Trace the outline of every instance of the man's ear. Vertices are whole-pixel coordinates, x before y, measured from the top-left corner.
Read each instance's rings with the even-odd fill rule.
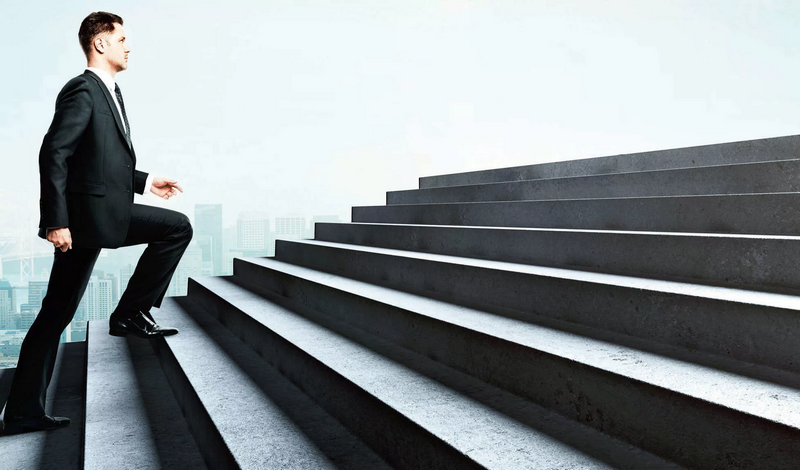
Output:
[[[104,38],[99,36],[94,39],[93,44],[94,49],[97,53],[102,54],[105,52],[105,47],[106,47]]]

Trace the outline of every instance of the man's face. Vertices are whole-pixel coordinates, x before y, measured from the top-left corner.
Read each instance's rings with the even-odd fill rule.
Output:
[[[108,63],[118,72],[127,69],[128,55],[131,49],[127,46],[126,35],[123,26],[114,22],[115,29],[111,32],[101,36],[104,43],[104,56]]]

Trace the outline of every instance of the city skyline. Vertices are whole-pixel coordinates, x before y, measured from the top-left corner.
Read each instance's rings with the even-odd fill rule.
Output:
[[[237,257],[274,255],[274,245],[277,238],[313,238],[313,223],[318,222],[341,222],[337,215],[316,215],[309,217],[298,214],[286,214],[274,217],[263,211],[243,211],[238,213],[235,225],[223,226],[221,216],[225,211],[221,204],[211,205],[198,205],[198,213],[211,210],[215,215],[207,219],[203,230],[197,231],[178,266],[167,291],[166,297],[187,295],[188,278],[213,275],[229,275],[233,273],[233,259]],[[16,366],[15,358],[25,334],[37,315],[47,290],[48,262],[52,265],[52,255],[38,257],[33,260],[26,260],[17,252],[14,261],[4,261],[0,248],[0,368]],[[87,321],[107,320],[125,289],[144,246],[103,249],[72,321],[62,333],[61,342],[85,341]],[[30,261],[30,266],[41,270],[30,279],[20,280],[21,269],[14,269],[13,263],[23,264]],[[24,246],[33,247],[9,235],[0,233],[0,237],[18,248]],[[197,241],[198,231],[202,240],[211,236],[206,244]],[[214,246],[222,251],[217,257],[214,253]],[[275,227],[277,231],[270,231],[269,227]]]

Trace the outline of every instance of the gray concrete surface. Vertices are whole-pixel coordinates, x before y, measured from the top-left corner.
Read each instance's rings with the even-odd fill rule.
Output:
[[[148,340],[132,337],[116,337],[108,335],[108,320],[89,321],[87,338],[88,356],[86,379],[86,422],[84,468],[88,470],[125,469],[203,469],[207,468]]]
[[[790,160],[713,166],[573,177],[567,177],[500,183],[490,183],[388,192],[386,198],[388,205],[466,202],[562,199],[694,195],[735,194],[791,192],[800,192],[800,160]]]
[[[60,343],[51,383],[48,388],[45,412],[53,416],[65,416],[70,418],[70,425],[66,428],[47,431],[30,432],[0,437],[0,470],[33,470],[50,469],[57,470],[82,469],[84,418],[86,342]],[[10,380],[13,375],[8,369],[2,371],[2,379],[10,388]],[[0,398],[4,407],[8,392],[6,391]],[[1,412],[0,419],[5,415]]]
[[[419,178],[419,187],[424,188],[534,179],[592,175],[716,165],[791,159],[800,158],[800,136],[793,135],[771,138],[653,151],[539,164],[423,177]]]
[[[374,429],[384,427],[384,431],[371,434],[371,441],[380,436],[378,444],[388,453],[402,452],[402,460],[388,459],[400,468],[469,468],[467,457],[484,468],[606,468],[610,465],[539,430],[525,426],[496,408],[508,408],[500,398],[509,394],[446,368],[435,362],[335,321],[326,315],[267,292],[261,292],[266,298],[219,278],[196,279],[189,297],[202,295],[224,299],[226,303],[210,301],[231,324],[234,331],[239,328],[237,318],[258,321],[264,334],[276,335],[309,355],[308,361],[320,361],[331,373],[316,372],[314,366],[294,367],[287,360],[288,352],[282,352],[270,338],[256,338],[257,326],[242,326],[240,333],[251,337],[254,344],[282,365],[285,372],[327,406],[340,408],[339,419],[351,425],[357,420]],[[589,441],[598,434],[538,408],[541,418],[551,417],[561,425],[561,435],[584,434],[583,441]],[[670,468],[668,463],[638,451],[628,451],[618,441],[614,449],[630,458],[635,454],[638,458],[627,461]],[[445,441],[462,455],[447,456],[441,449],[427,456],[437,439]],[[428,443],[413,445],[414,435],[402,423],[407,420],[428,431],[419,436]],[[368,394],[362,398],[352,392],[354,388]],[[513,404],[525,407],[518,398],[511,396]],[[594,441],[595,450],[602,446]],[[455,389],[449,386],[458,381]]]
[[[800,235],[800,193],[784,193],[783,194],[655,197],[599,199],[466,203],[386,206],[364,206],[352,208],[352,222],[512,227],[562,228],[610,230],[727,233],[731,234]]]
[[[610,231],[558,229],[473,227],[454,226],[344,223],[315,223],[315,240],[527,264],[636,276],[787,293],[800,293],[800,237]]]
[[[211,468],[229,468],[256,469],[275,468],[310,469],[343,468],[358,469],[369,468],[379,470],[387,467],[381,460],[278,372],[210,315],[186,299],[166,298],[160,308],[151,311],[157,323],[177,327],[181,333],[154,341],[158,355],[203,452]]]
[[[251,264],[262,268],[262,281],[251,271],[234,278],[260,286],[279,286],[284,295],[308,307],[422,354],[535,401],[578,421],[589,424],[640,446],[648,446],[663,455],[681,459],[692,465],[713,469],[726,461],[726,453],[742,452],[765,466],[785,468],[795,462],[789,457],[790,447],[800,452],[800,419],[793,412],[800,404],[799,390],[624,346],[422,297],[270,259],[250,258]]]
[[[276,247],[276,259],[405,291],[438,298],[467,306],[500,313],[510,309],[520,318],[535,319],[540,316],[611,331],[634,337],[693,350],[698,350],[800,373],[800,344],[793,340],[796,331],[800,331],[800,302],[796,296],[744,291],[733,289],[518,264],[314,241],[282,241]]]

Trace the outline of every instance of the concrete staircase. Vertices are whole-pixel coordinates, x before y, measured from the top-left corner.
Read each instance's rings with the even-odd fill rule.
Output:
[[[235,259],[233,276],[190,279],[188,297],[168,298],[152,315],[159,324],[177,327],[181,334],[152,341],[109,337],[105,322],[91,322],[87,342],[83,468],[340,468],[363,469],[400,468],[583,469],[616,468],[797,468],[800,461],[800,153],[800,135],[773,139],[421,178],[419,190],[388,192],[386,206],[353,207],[352,223],[316,223],[314,240],[278,240],[275,257]]]

